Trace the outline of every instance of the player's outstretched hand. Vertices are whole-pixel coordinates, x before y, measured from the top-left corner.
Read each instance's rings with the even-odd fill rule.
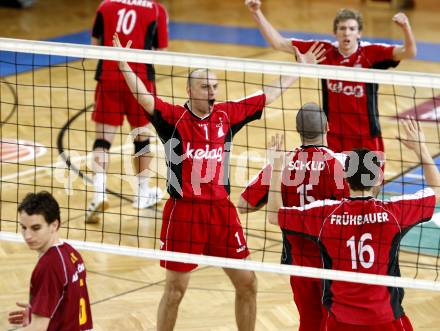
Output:
[[[281,170],[282,166],[284,163],[285,155],[285,151],[283,150],[284,142],[284,135],[282,134],[276,133],[278,134],[273,135],[270,140],[268,144],[267,155],[268,153],[268,161],[273,165],[273,169],[276,170]]]
[[[397,136],[396,138],[404,144],[408,148],[418,153],[423,145],[427,142],[424,134],[421,128],[419,123],[413,118],[409,118],[403,119],[399,121],[403,129],[405,136]]]
[[[16,305],[21,308],[25,308],[24,309],[10,312],[8,318],[9,323],[15,325],[27,326],[30,322],[30,305],[26,303],[23,303],[17,302]]]
[[[326,49],[324,48],[324,44],[323,44],[318,41],[311,46],[307,52],[303,54],[299,51],[297,47],[293,46],[294,48],[295,54],[296,56],[296,60],[301,63],[313,64],[317,64],[322,62],[327,58],[323,55],[326,53]]]
[[[119,37],[117,33],[114,33],[113,38],[113,45],[114,47],[123,48],[123,47],[120,41]],[[126,45],[125,48],[130,48],[133,41],[129,40]]]
[[[261,5],[261,0],[245,0],[245,5],[247,6],[250,11],[254,13],[260,9]]]
[[[409,20],[408,18],[404,13],[400,12],[396,14],[395,14],[392,19],[395,23],[401,27],[403,27],[409,25]]]

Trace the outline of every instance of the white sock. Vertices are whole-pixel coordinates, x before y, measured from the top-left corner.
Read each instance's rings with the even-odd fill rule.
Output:
[[[138,174],[137,178],[138,182],[138,196],[140,197],[147,196],[149,189],[150,189],[149,184],[149,178],[144,176],[139,176]]]
[[[106,173],[101,172],[94,174],[93,180],[93,184],[95,191],[94,196],[94,200],[97,201],[102,201],[107,199],[106,192]]]

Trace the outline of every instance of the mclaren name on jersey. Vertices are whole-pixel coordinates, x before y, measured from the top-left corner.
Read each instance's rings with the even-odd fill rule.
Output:
[[[153,2],[148,0],[111,0],[112,2],[116,2],[128,5],[145,7],[148,8],[153,8]]]
[[[388,217],[388,213],[384,212],[374,213],[370,213],[357,215],[353,215],[346,212],[342,214],[335,214],[331,215],[330,222],[331,225],[361,225],[366,224],[383,223],[389,221]]]

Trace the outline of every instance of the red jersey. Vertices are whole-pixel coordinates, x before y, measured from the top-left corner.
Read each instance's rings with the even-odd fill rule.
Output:
[[[376,84],[335,80],[322,80],[322,88],[323,108],[328,118],[329,123],[328,142],[330,148],[336,152],[350,151],[354,148],[373,148],[364,144],[372,137],[381,137],[381,132],[379,119],[377,93],[378,85]],[[321,64],[351,67],[377,69],[386,69],[397,66],[398,62],[393,60],[393,50],[395,46],[383,44],[373,44],[366,42],[360,42],[356,51],[348,57],[343,56],[339,51],[337,42],[321,41],[326,50],[326,58]],[[296,46],[303,54],[314,44],[315,40],[306,40],[292,39],[292,45]]]
[[[164,145],[167,159],[168,170],[167,181],[168,191],[171,197],[177,198],[211,200],[217,200],[227,198],[230,192],[229,181],[229,161],[232,145],[233,136],[247,123],[260,118],[265,105],[266,97],[262,92],[237,101],[230,101],[214,104],[213,108],[211,113],[202,118],[193,113],[187,103],[183,106],[170,104],[155,97],[155,109],[151,121]]]
[[[388,201],[383,201],[370,197],[344,199],[340,201],[329,200],[317,201],[303,207],[280,207],[278,218],[280,226],[285,233],[303,235],[316,240],[321,245],[321,254],[325,268],[339,270],[382,275],[401,276],[398,261],[399,243],[403,236],[416,224],[427,221],[432,217],[436,203],[435,194],[432,189],[428,188],[414,194],[395,197]],[[323,290],[323,303],[334,316],[336,320],[345,323],[359,325],[366,325],[386,323],[400,318],[404,313],[401,304],[403,297],[403,289],[383,286],[325,280]]]
[[[44,317],[51,318],[47,331],[79,331],[92,330],[93,326],[89,299],[86,282],[86,271],[81,255],[72,247],[66,243],[62,243],[52,247],[41,256],[31,276],[30,299],[31,313]]]
[[[115,32],[118,33],[122,46],[131,40],[132,42],[131,48],[148,50],[166,48],[168,45],[168,16],[165,8],[154,1],[144,0],[135,1],[113,0],[104,0],[98,8],[96,14],[92,32],[93,37],[99,39],[102,46],[112,46],[112,39]],[[96,80],[107,79],[123,79],[116,61],[99,61],[96,76]],[[139,63],[129,63],[133,71],[142,79],[154,80],[154,71],[152,65]]]
[[[345,155],[336,153],[323,146],[307,145],[296,149],[288,155],[287,164],[283,171],[281,189],[283,206],[289,207],[296,206],[302,206],[316,200],[329,199],[339,200],[349,196],[349,189],[344,177],[343,165],[345,161]],[[286,236],[284,244],[282,262],[286,264],[293,264],[314,267],[321,267],[320,253],[317,245],[310,240],[296,236]],[[272,167],[268,164],[245,189],[241,196],[254,207],[267,203]]]

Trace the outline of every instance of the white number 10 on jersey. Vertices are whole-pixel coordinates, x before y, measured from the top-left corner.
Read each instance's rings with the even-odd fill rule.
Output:
[[[116,32],[120,33],[121,32],[126,35],[130,34],[133,30],[135,25],[137,16],[136,15],[136,11],[132,9],[127,11],[125,8],[121,9],[117,12],[118,16],[118,24],[117,22]]]

